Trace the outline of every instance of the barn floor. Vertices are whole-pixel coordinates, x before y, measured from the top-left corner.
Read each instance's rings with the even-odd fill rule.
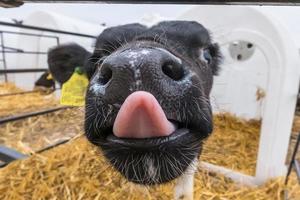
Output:
[[[133,185],[125,180],[107,164],[98,149],[89,144],[82,135],[83,110],[76,108],[65,110],[16,122],[0,125],[0,143],[16,149],[31,156],[26,159],[13,162],[0,170],[0,199],[163,199],[171,199],[173,183],[152,188],[133,187]],[[205,144],[201,160],[223,166],[249,174],[254,174],[255,170],[260,125],[260,121],[246,121],[227,114],[223,114],[214,116],[215,131]],[[219,174],[211,173],[199,168],[197,174],[195,182],[195,199],[242,199],[282,199],[284,187],[282,178],[270,181],[264,185],[256,188],[242,187]],[[295,174],[293,174],[288,186],[289,199],[300,199],[300,187],[297,183]],[[36,151],[58,142],[63,138],[67,138],[76,137],[67,143],[41,153],[33,153]],[[28,110],[35,110],[47,107],[47,103],[30,106]],[[20,109],[16,109],[14,114],[19,113]],[[48,108],[58,102],[54,101]]]

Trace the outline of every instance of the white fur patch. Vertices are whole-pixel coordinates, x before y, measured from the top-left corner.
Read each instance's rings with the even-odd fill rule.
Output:
[[[105,88],[96,81],[99,79],[99,75],[97,74],[94,78],[93,76],[93,80],[92,78],[90,85],[92,86],[88,89],[91,91],[96,95],[103,94],[101,95],[105,94]]]
[[[147,55],[151,52],[149,50],[144,49],[140,52],[142,53],[140,54]]]
[[[174,199],[177,200],[193,200],[194,184],[194,174],[197,168],[198,159],[196,158],[190,165],[184,174],[179,177],[175,186],[174,191]]]
[[[149,177],[155,178],[156,176],[156,168],[154,167],[153,160],[149,158],[147,162],[149,163],[147,163],[148,167],[148,173]]]

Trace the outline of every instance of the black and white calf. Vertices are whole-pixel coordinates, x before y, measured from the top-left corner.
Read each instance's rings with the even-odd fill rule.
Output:
[[[98,38],[101,43],[97,44],[92,60],[96,62],[94,70],[94,75],[91,79],[86,98],[85,133],[90,142],[100,147],[105,156],[118,171],[131,182],[146,185],[165,183],[179,177],[175,193],[175,199],[183,198],[192,199],[193,195],[193,179],[194,167],[201,151],[202,141],[209,136],[213,129],[212,114],[209,97],[213,81],[213,75],[217,74],[221,58],[218,46],[212,42],[208,30],[199,23],[191,21],[166,21],[149,28],[137,24],[133,24],[106,29]]]
[[[37,81],[35,81],[35,89],[46,90],[54,90],[55,88],[55,83],[53,79],[50,74],[50,72],[46,71],[48,72],[45,72],[39,77]]]

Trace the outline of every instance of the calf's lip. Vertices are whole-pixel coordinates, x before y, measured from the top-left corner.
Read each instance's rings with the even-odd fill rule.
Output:
[[[134,148],[143,149],[156,148],[160,146],[165,144],[169,144],[176,141],[184,139],[190,133],[189,129],[183,128],[174,131],[171,135],[167,136],[160,137],[142,138],[121,138],[117,137],[113,134],[108,134],[106,138],[106,141],[112,144],[124,146]]]
[[[105,148],[113,148],[116,150],[122,147],[144,151],[155,150],[166,147],[166,146],[170,147],[171,146],[185,143],[189,143],[196,140],[201,141],[205,139],[206,137],[199,133],[198,131],[189,129],[181,126],[178,126],[180,127],[173,132],[173,133],[168,136],[157,137],[145,138],[120,138],[114,135],[112,131],[112,128],[107,129],[104,131],[106,136],[103,139],[101,143],[102,144],[101,146]]]

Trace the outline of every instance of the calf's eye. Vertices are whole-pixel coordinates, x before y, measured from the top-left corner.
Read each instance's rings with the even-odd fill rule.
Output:
[[[210,52],[209,49],[201,49],[200,52],[200,59],[207,63],[208,64],[210,64],[212,60],[212,57]]]

